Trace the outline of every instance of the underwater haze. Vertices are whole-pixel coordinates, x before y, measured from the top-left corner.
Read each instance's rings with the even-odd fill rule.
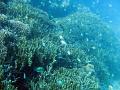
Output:
[[[0,90],[120,90],[120,29],[120,9],[119,0],[0,0]]]

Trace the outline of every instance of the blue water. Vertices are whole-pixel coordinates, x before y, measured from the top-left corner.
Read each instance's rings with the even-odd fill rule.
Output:
[[[120,17],[119,19],[120,15],[120,4],[119,6],[120,1],[118,0],[80,0],[80,3],[82,3],[90,8],[92,11],[101,16],[101,18],[102,18],[111,25],[112,28],[116,31],[116,30],[120,30],[119,25],[120,27]]]
[[[89,8],[90,8],[91,11],[101,16],[101,18],[110,24],[112,28],[116,30],[120,30],[119,26],[120,18],[119,19],[120,15],[120,4],[119,6],[120,1],[118,0],[66,0],[64,1],[69,1],[69,6],[67,10],[66,11],[55,9],[57,10],[53,9],[50,9],[49,5],[43,6],[42,6],[39,8],[43,7],[41,8],[46,11],[56,17],[62,17],[74,12],[77,11],[78,7],[79,3],[80,4],[87,6]],[[30,0],[33,2],[31,2],[33,6],[34,6],[38,5],[39,6],[37,1],[38,0]],[[53,1],[55,0],[51,0]]]

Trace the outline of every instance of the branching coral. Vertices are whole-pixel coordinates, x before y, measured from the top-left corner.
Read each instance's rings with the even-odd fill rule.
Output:
[[[60,69],[55,71],[52,75],[53,76],[49,76],[45,77],[46,78],[42,81],[40,80],[36,83],[35,84],[34,82],[30,84],[33,86],[30,87],[34,86],[33,88],[44,90],[47,86],[47,90],[59,90],[57,89],[64,90],[99,90],[98,80],[96,79],[94,75],[92,76],[88,75],[88,72],[85,72],[84,69],[79,69],[73,68],[75,69],[70,69],[60,68]],[[43,87],[42,84],[38,84],[42,82],[43,82],[44,82],[44,83]],[[31,90],[33,90],[32,88]]]
[[[68,70],[63,68],[64,69],[61,69],[54,74],[55,76],[54,80],[53,78],[54,81],[52,82],[56,82],[55,85],[56,83],[56,87],[53,88],[57,88],[55,89],[59,88],[59,83],[60,85],[59,81],[61,81],[60,89],[62,86],[62,89],[60,90],[74,90],[72,89],[78,90],[76,89],[85,90],[98,90],[99,89],[97,80],[96,80],[94,76],[89,76],[87,71],[86,73],[84,70],[80,69],[72,69]]]
[[[52,21],[50,21],[49,17],[46,12],[42,11],[43,10],[36,9],[32,7],[29,5],[22,3],[17,4],[19,3],[11,3],[9,9],[10,9],[7,14],[11,16],[11,18],[15,18],[14,22],[15,21],[18,22],[19,20],[19,24],[23,26],[23,24],[20,22],[24,22],[24,27],[25,25],[29,25],[26,27],[30,27],[30,30],[28,31],[31,31],[32,38],[34,38],[34,36],[37,37],[44,37],[44,36],[49,34],[49,33],[53,31],[53,27],[55,26]]]
[[[5,14],[7,11],[7,5],[5,3],[1,2],[0,3],[0,13],[1,13]]]
[[[9,20],[8,23],[10,28],[13,29],[10,31],[18,36],[25,36],[29,34],[30,33],[30,29],[28,25],[23,23],[23,22],[18,21],[14,20]]]
[[[112,42],[117,40],[114,36],[110,37],[112,32],[107,26],[106,24],[101,21],[99,17],[88,10],[84,9],[81,13],[77,12],[64,18],[56,19],[52,20],[46,12],[37,9],[25,3],[21,2],[13,1],[8,4],[7,6],[0,2],[0,9],[2,14],[0,14],[0,66],[7,66],[4,68],[0,68],[0,81],[0,85],[3,85],[1,81],[10,81],[9,85],[6,83],[6,86],[11,86],[5,88],[8,90],[14,86],[21,90],[21,88],[26,88],[32,90],[72,90],[99,90],[99,80],[103,85],[103,82],[107,82],[109,78],[109,74],[107,66],[105,67],[107,60],[111,60],[111,55],[113,59],[117,59],[118,56],[115,57],[113,53],[117,47],[112,48],[110,47],[118,45]],[[4,78],[2,78],[2,74],[4,74]],[[2,12],[7,9],[7,12]],[[13,84],[13,86],[10,85]]]
[[[112,57],[116,56],[115,52],[117,52],[120,50],[118,48],[117,51],[116,50],[117,46],[116,42],[118,42],[117,38],[116,37],[114,32],[109,28],[108,24],[104,23],[100,18],[100,17],[95,14],[94,15],[91,11],[85,12],[81,12],[77,11],[79,12],[73,13],[73,14],[68,16],[64,18],[60,18],[58,21],[56,18],[56,24],[59,24],[62,32],[62,34],[69,45],[70,44],[75,45],[75,44],[88,55],[88,62],[94,64],[96,71],[97,74],[100,80],[102,79],[105,81],[100,81],[101,83],[108,82],[110,77],[108,69],[109,66],[107,66],[110,62],[111,61],[113,62],[113,60],[111,60],[111,55]],[[112,54],[113,52],[114,54],[114,56],[112,56]],[[100,72],[102,72],[102,75],[100,75]]]
[[[3,72],[2,65],[0,65],[0,90],[2,90],[4,88],[3,85],[2,81],[3,79]]]
[[[6,32],[3,28],[0,32],[0,64],[3,64],[4,63],[7,52],[7,49],[5,45],[4,47],[4,39],[6,35],[7,31]]]
[[[100,42],[103,36],[107,34],[104,33],[109,33],[108,28],[105,24],[105,23],[102,22],[98,16],[90,12],[80,12],[82,13],[77,12],[73,14],[67,17],[66,17],[62,20],[57,20],[56,22],[61,25],[61,27],[63,30],[64,31],[63,34],[65,33],[66,38],[70,41],[68,42],[83,42],[88,41],[88,42],[92,41],[90,42],[95,41],[92,43],[96,42]],[[95,36],[96,38],[93,37]],[[79,20],[78,18],[79,16]],[[106,40],[105,38],[104,40]],[[66,34],[67,33],[69,34]],[[67,35],[69,36],[66,36]]]

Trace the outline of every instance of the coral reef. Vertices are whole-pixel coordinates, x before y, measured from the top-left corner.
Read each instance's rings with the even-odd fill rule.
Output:
[[[60,28],[59,26],[62,35],[67,42],[68,44],[72,44],[78,46],[76,47],[80,47],[90,58],[89,59],[89,63],[91,63],[95,66],[95,70],[97,75],[97,77],[99,77],[101,83],[105,85],[105,84],[107,85],[110,83],[108,83],[111,76],[109,71],[110,69],[108,65],[109,64],[110,66],[110,62],[113,62],[113,60],[111,60],[111,56],[114,57],[114,56],[119,59],[119,57],[116,57],[118,51],[119,53],[119,48],[118,40],[114,33],[110,28],[109,25],[101,20],[100,17],[95,14],[91,13],[91,11],[83,12],[79,12],[74,13],[73,14],[68,16],[64,18],[55,19],[56,23],[59,24]],[[117,47],[117,51],[116,50]]]
[[[63,18],[58,18],[56,19],[51,17],[44,11],[33,7],[29,4],[25,2],[13,0],[7,4],[0,2],[0,90],[100,90],[101,85],[109,86],[109,79],[111,76],[110,69],[109,64],[110,66],[109,60],[114,59],[118,59],[120,55],[114,56],[116,53],[116,48],[118,48],[117,38],[113,34],[112,30],[108,26],[108,25],[101,20],[97,15],[93,13],[85,7],[81,7],[81,12],[77,12]]]
[[[90,73],[86,71],[83,69],[72,68],[74,69],[59,68],[61,69],[55,71],[53,74],[48,76],[43,79],[44,80],[39,79],[39,81],[35,83],[33,81],[31,84],[31,88],[33,88],[29,90],[33,90],[42,89],[51,90],[99,90],[99,88],[100,90],[98,81],[93,74],[92,76],[88,74]],[[46,81],[48,82],[45,82]]]

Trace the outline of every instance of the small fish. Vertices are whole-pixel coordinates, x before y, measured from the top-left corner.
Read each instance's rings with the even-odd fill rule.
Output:
[[[26,75],[25,72],[23,78],[26,79]]]
[[[109,85],[108,88],[108,90],[113,90],[113,86],[111,85]]]
[[[35,71],[39,73],[43,73],[44,72],[44,68],[42,67],[38,67],[34,69]]]

